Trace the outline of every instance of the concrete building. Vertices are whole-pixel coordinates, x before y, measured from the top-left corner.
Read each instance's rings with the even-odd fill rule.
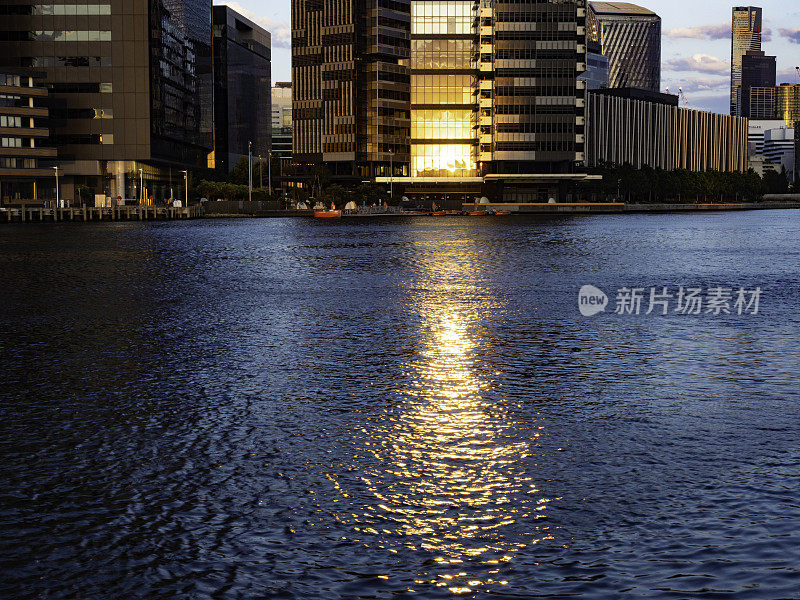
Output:
[[[35,203],[40,204],[43,199],[51,200],[55,198],[56,180],[55,176],[56,150],[48,147],[49,127],[48,90],[39,82],[44,74],[22,69],[0,68],[0,205]]]
[[[591,2],[589,6],[588,23],[588,40],[600,43],[602,54],[609,59],[610,88],[638,88],[658,92],[661,88],[661,18],[650,10],[630,3],[622,2]]]
[[[795,181],[795,129],[784,126],[768,130],[765,133],[763,155],[767,162],[775,166],[776,171],[786,170],[785,171],[790,182]]]
[[[751,157],[764,154],[764,148],[767,132],[775,129],[786,128],[785,122],[773,118],[768,120],[760,120],[750,119],[748,122],[748,150]]]
[[[587,153],[589,166],[599,166],[605,163],[620,165],[628,163],[637,168],[645,166],[667,170],[686,169],[693,171],[746,171],[748,166],[748,119],[687,109],[678,107],[678,97],[659,93],[647,94],[641,90],[612,90],[589,92],[587,116]]]
[[[267,31],[227,6],[213,6],[214,114],[214,167],[225,172],[231,172],[238,161],[251,151],[254,158],[269,156],[271,148],[271,38]]]
[[[756,115],[754,118],[763,113],[768,98],[764,95],[750,93],[752,89],[774,88],[776,84],[776,56],[768,56],[762,51],[747,51],[742,58],[741,110],[741,116],[751,118],[751,98],[756,101],[755,111]]]
[[[741,6],[732,8],[732,41],[731,64],[731,94],[730,103],[731,107],[730,114],[734,116],[744,116],[742,103],[743,93],[743,67],[744,57],[748,51],[760,52],[762,39],[762,9],[750,6]]]
[[[283,159],[289,159],[292,155],[292,133],[293,129],[292,116],[292,86],[290,82],[277,82],[272,89],[272,117],[271,121],[272,133],[272,154]]]
[[[211,87],[211,0],[100,0],[89,5],[85,2],[53,4],[15,3],[13,14],[4,15],[0,29],[0,67],[31,68],[41,71],[54,104],[51,143],[58,148],[63,197],[74,202],[78,186],[87,186],[95,194],[107,197],[159,202],[171,197],[182,197],[184,188],[181,170],[205,165],[212,146]]]

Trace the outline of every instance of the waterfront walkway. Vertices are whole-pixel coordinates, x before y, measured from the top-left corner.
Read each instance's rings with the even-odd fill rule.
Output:
[[[32,207],[0,209],[0,223],[23,222],[59,222],[122,221],[170,220],[200,218],[203,214],[201,206],[193,206],[181,208],[161,206],[119,206],[117,207],[84,207],[54,208]]]

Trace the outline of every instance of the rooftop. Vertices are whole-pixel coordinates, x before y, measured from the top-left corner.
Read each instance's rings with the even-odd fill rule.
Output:
[[[631,3],[623,2],[591,2],[590,5],[595,14],[620,15],[645,15],[658,16],[654,12],[648,9]]]

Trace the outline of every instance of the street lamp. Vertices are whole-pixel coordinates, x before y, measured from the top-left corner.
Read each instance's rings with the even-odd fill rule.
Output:
[[[140,195],[139,202],[140,206],[144,206],[144,199],[143,176],[143,169],[139,167],[138,171],[140,176],[140,188],[139,197]]]
[[[185,205],[188,209],[189,204],[188,191],[188,171],[185,170],[181,171],[184,175],[185,183]]]
[[[271,148],[268,153],[268,182],[269,194],[271,198],[273,192],[272,188],[271,171]]]
[[[393,199],[393,157],[394,153],[393,149],[389,149],[390,161],[390,199]]]
[[[261,155],[258,156],[259,174],[259,189],[263,189],[263,166],[262,159]]]
[[[248,197],[249,201],[252,201],[252,157],[251,159],[252,151],[252,143],[250,140],[248,143],[248,187],[249,193]]]
[[[55,172],[56,184],[56,203],[55,208],[58,208],[60,205],[59,182],[59,177],[58,173],[59,167],[55,166],[51,168],[53,168]]]

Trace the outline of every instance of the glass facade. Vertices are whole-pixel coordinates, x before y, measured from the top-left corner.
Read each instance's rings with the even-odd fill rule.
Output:
[[[800,84],[782,84],[776,88],[776,118],[784,120],[787,127],[792,128],[800,121]]]
[[[600,44],[603,55],[607,57],[609,62],[609,87],[614,88],[632,87],[657,92],[661,90],[661,19],[650,10],[627,3],[591,2],[588,17],[588,41]]]
[[[270,38],[268,32],[225,5],[213,7],[213,25],[214,87],[215,101],[214,105],[215,121],[214,150],[215,166],[220,170],[231,171],[242,157],[247,157],[250,141],[253,155],[267,157],[270,151],[271,129],[271,61]]]
[[[476,177],[477,61],[476,3],[471,0],[413,0],[411,7],[411,69],[411,177]]]
[[[732,12],[732,46],[731,69],[731,115],[742,116],[742,90],[743,58],[748,51],[761,51],[762,31],[762,9],[754,7],[733,7]]]

